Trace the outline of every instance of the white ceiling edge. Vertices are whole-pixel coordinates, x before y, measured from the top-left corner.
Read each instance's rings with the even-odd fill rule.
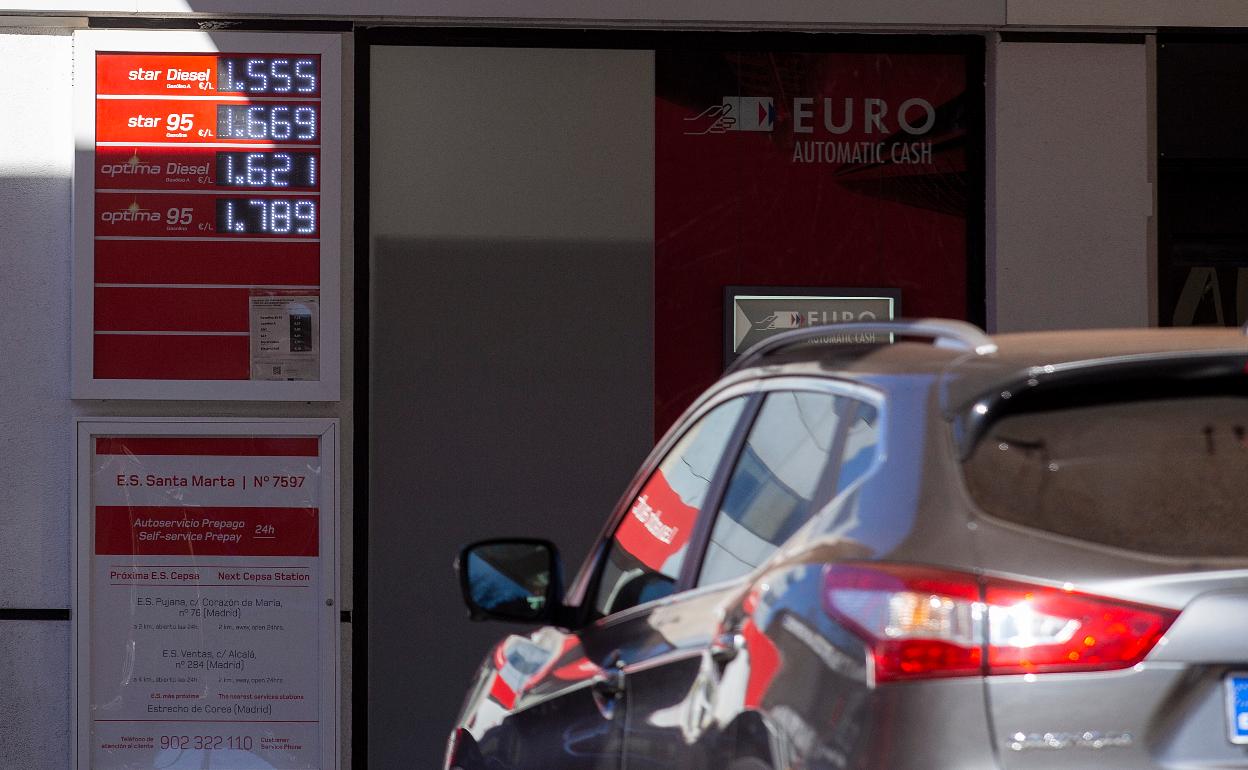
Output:
[[[55,13],[82,14],[132,14],[165,16],[196,15],[238,15],[292,18],[300,17],[408,20],[467,20],[564,21],[573,20],[624,25],[681,22],[722,22],[726,23],[957,26],[1001,26],[1005,20],[1005,0],[935,0],[921,4],[906,0],[774,0],[765,4],[750,0],[547,0],[519,4],[506,0],[358,0],[346,7],[340,0],[307,0],[297,3],[279,0],[47,0],[7,5],[0,0],[0,12],[31,15]]]
[[[908,0],[773,0],[765,4],[750,0],[539,0],[520,5],[510,0],[359,0],[347,6],[339,0],[123,0],[36,0],[7,4],[0,0],[0,17],[18,15],[25,17],[142,15],[147,16],[232,16],[237,17],[351,19],[390,24],[541,24],[619,27],[682,25],[754,26],[761,28],[792,26],[893,28],[1060,29],[1147,30],[1160,27],[1248,28],[1247,0],[931,0],[919,3]]]

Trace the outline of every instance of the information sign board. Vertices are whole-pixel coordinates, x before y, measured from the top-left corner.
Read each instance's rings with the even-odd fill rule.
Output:
[[[130,32],[92,30],[76,33],[75,110],[77,153],[75,188],[74,398],[336,400],[339,394],[340,108],[340,56],[338,36],[323,34],[279,35],[260,33]],[[253,309],[259,296],[272,311],[261,325]],[[286,315],[291,330],[274,334],[274,314]],[[275,350],[299,340],[304,347]]]
[[[833,289],[729,286],[724,291],[724,365],[728,366],[749,347],[771,336],[796,329],[858,321],[882,321],[895,319],[899,314],[900,291],[896,289]],[[888,335],[846,335],[829,336],[828,341],[868,344],[888,340]]]
[[[77,733],[75,767],[108,770],[157,767],[332,768],[336,763],[337,690],[335,421],[116,421],[84,419],[78,423],[75,636]]]

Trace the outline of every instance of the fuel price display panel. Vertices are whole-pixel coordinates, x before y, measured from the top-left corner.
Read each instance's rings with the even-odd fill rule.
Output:
[[[259,33],[232,33],[247,40],[247,51],[177,51],[109,50],[101,45],[78,56],[78,70],[91,69],[90,114],[78,134],[90,129],[90,161],[75,191],[79,254],[75,266],[75,397],[333,400],[338,393],[339,109],[326,110],[328,94],[339,94],[337,41],[326,51],[326,35],[265,37]],[[288,46],[302,38],[314,43],[301,50],[273,51],[274,40]]]

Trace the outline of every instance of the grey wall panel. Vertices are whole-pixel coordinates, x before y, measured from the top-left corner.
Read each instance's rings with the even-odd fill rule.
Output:
[[[441,748],[473,671],[490,644],[509,630],[498,623],[469,624],[449,565],[459,546],[483,537],[517,535],[554,539],[573,571],[651,443],[650,244],[602,242],[430,242],[383,239],[376,244],[373,349],[370,515],[369,630],[370,762],[394,768],[401,759],[427,765]]]
[[[1007,0],[1006,13],[1008,24],[1024,26],[1123,27],[1242,27],[1248,24],[1248,5],[1240,0],[1095,0]]]
[[[554,539],[573,571],[653,440],[653,58],[651,52],[485,48],[373,47],[371,59],[371,214],[372,244],[368,666],[368,686],[370,767],[429,766],[438,760],[473,671],[492,642],[515,628],[467,621],[450,564],[465,543],[488,536],[527,535]]]
[[[0,682],[4,692],[0,697],[0,724],[4,725],[0,738],[0,767],[27,770],[63,770],[70,766],[71,724],[70,705],[70,623],[53,621],[0,621]]]
[[[996,214],[995,250],[996,332],[1147,325],[1149,320],[1149,235],[1152,193],[1148,178],[1148,104],[1146,52],[1144,44],[1004,43],[996,46],[995,107],[995,189],[989,192]]]
[[[616,51],[378,46],[372,49],[373,106],[372,139],[373,194],[371,200],[373,233],[440,238],[650,239],[653,231],[653,53],[646,51]]]

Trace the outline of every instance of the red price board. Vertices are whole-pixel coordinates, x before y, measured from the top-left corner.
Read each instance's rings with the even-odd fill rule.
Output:
[[[99,62],[96,69],[96,87],[98,93],[120,95],[191,95],[199,93],[220,93],[226,95],[260,95],[320,97],[320,55],[294,55],[290,54],[262,55],[203,53],[196,54],[130,53],[113,55]]]
[[[87,128],[93,152],[80,157],[80,180],[92,187],[75,191],[80,256],[75,267],[91,280],[76,280],[75,344],[90,348],[75,357],[75,395],[82,397],[129,397],[276,398],[284,391],[294,399],[337,397],[337,329],[322,334],[322,320],[337,322],[336,272],[324,268],[338,256],[338,180],[324,170],[338,168],[338,109],[325,109],[325,99],[338,95],[337,41],[327,48],[324,36],[281,36],[281,48],[308,42],[304,50],[264,50],[275,37],[235,32],[247,44],[238,50],[138,51],[128,44],[78,52],[78,91],[94,86],[89,96],[80,95],[80,137]],[[165,39],[192,39],[169,33]]]

